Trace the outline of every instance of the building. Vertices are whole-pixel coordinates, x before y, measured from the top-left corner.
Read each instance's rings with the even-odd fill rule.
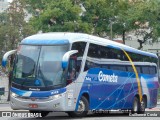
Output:
[[[139,44],[138,40],[142,41],[146,33],[150,33],[150,29],[141,29],[137,30],[139,34],[138,35],[136,31],[132,31],[128,33],[126,33],[125,38],[125,44],[131,47],[138,49],[140,48],[140,42]],[[152,38],[149,39],[148,38],[146,42],[142,44],[142,48],[139,50],[141,50],[154,53],[158,55],[159,57],[160,55],[160,39],[159,37],[158,41],[152,42]],[[123,41],[121,36],[116,36],[115,40],[114,38],[113,40],[115,41],[123,44]]]
[[[8,8],[9,4],[8,0],[0,0],[0,13],[4,11]]]

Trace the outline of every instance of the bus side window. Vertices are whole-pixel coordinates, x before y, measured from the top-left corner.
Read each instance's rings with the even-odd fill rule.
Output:
[[[135,72],[132,66],[127,66],[128,72]],[[141,67],[139,66],[135,66],[136,70],[138,73],[143,73],[141,71]]]
[[[112,65],[109,67],[113,70],[126,71],[126,67],[125,66],[117,65]]]
[[[150,74],[154,75],[155,73],[156,75],[156,67],[154,66],[150,66],[149,68]]]
[[[142,73],[141,68],[140,66],[135,66],[138,73]]]
[[[128,72],[134,72],[133,68],[131,67],[133,66],[127,66]]]
[[[110,69],[110,65],[106,64],[102,64],[101,67],[102,68],[106,69]]]
[[[72,45],[71,51],[72,50],[78,50],[78,53],[76,54],[77,56],[77,61],[76,66],[77,64],[76,69],[77,67],[76,71],[79,72],[77,74],[80,72],[82,60],[84,53],[86,45],[86,42],[74,42]]]
[[[148,66],[142,66],[142,73],[145,74],[149,74],[150,73],[149,68]]]

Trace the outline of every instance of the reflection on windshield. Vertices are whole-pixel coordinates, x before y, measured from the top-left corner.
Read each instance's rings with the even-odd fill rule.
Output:
[[[44,81],[41,83],[44,83],[44,86],[57,85],[63,84],[64,82],[62,78],[62,75],[63,71],[61,65],[62,58],[65,53],[67,50],[67,46],[43,46],[41,50],[41,53],[39,58],[38,73],[38,79]]]
[[[38,59],[39,51],[40,53],[40,48],[37,46],[23,46],[20,51],[18,51],[17,59],[16,64],[15,73],[15,77],[18,78],[34,77],[35,77],[35,67]],[[31,51],[33,52],[30,52]]]
[[[16,76],[17,78],[26,77],[35,77],[34,71],[35,69],[35,61],[32,59],[28,57],[21,55],[19,55],[19,60],[17,65],[17,69]]]
[[[32,87],[36,86],[43,87],[52,86],[56,86],[60,85],[65,84],[64,77],[62,74],[64,74],[61,65],[61,63],[63,55],[68,51],[68,45],[54,46],[36,46],[22,45],[20,49],[17,53],[17,56],[14,69],[14,83],[24,86],[32,86]]]

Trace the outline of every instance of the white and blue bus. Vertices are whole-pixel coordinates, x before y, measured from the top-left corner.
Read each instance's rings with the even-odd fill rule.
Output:
[[[10,104],[12,109],[17,110],[28,110],[31,112],[40,112],[44,116],[53,111],[62,111],[66,112],[71,116],[85,116],[89,110],[115,110],[119,109],[126,110],[131,110],[132,112],[143,113],[146,108],[154,108],[157,104],[157,100],[159,84],[158,79],[158,59],[157,55],[147,52],[141,51],[119,43],[102,38],[86,34],[78,33],[63,33],[48,33],[38,34],[28,37],[21,41],[17,50],[12,50],[4,54],[2,64],[4,68],[6,65],[8,56],[15,54],[14,55],[13,70],[11,71],[10,78],[11,85],[10,92]]]

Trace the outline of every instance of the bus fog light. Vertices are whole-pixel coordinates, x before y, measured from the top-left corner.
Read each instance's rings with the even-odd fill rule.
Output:
[[[58,108],[60,105],[60,103],[56,103],[58,104],[54,104],[53,107],[54,108]]]

